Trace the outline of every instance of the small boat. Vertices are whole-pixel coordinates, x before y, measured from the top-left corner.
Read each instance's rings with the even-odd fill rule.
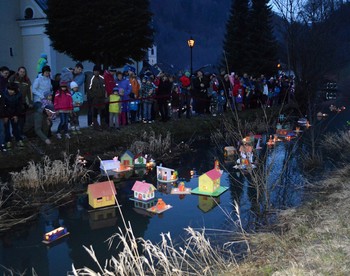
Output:
[[[67,228],[65,227],[59,227],[51,231],[44,234],[43,241],[41,241],[45,244],[50,244],[70,234],[67,230]]]

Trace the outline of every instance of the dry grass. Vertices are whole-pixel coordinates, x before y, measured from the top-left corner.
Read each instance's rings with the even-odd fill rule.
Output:
[[[72,162],[71,157],[65,154],[63,160],[52,160],[46,155],[41,163],[35,163],[31,160],[27,166],[19,172],[10,172],[14,188],[18,190],[30,190],[33,192],[54,190],[62,187],[62,185],[72,184],[77,182],[81,183],[88,179],[88,171],[80,162],[80,161],[77,155]]]
[[[262,233],[251,235],[249,241],[252,249],[252,253],[244,263],[240,264],[238,270],[231,270],[226,275],[238,272],[243,275],[349,275],[350,271],[350,223],[348,218],[350,217],[350,185],[349,181],[350,171],[350,165],[332,175],[325,181],[318,183],[318,199],[296,210],[292,209],[281,212],[279,216],[279,223],[277,226],[279,233]]]
[[[139,153],[147,153],[151,154],[155,156],[161,156],[170,151],[171,147],[171,135],[168,131],[164,138],[161,133],[157,136],[153,130],[149,132],[145,131],[144,131],[142,135],[136,140],[131,144],[130,149],[132,152]]]
[[[323,149],[326,153],[329,158],[331,158],[336,161],[349,162],[350,160],[350,154],[349,156],[350,148],[350,131],[339,131],[339,132],[328,134],[324,137],[321,143],[321,145]]]

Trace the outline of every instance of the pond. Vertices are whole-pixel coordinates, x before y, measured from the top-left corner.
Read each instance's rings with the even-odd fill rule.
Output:
[[[117,208],[112,208],[91,212],[87,210],[87,195],[81,195],[68,205],[55,208],[44,206],[38,220],[33,224],[24,227],[19,231],[9,233],[2,237],[0,247],[0,265],[21,272],[26,271],[30,276],[32,266],[39,275],[65,275],[72,270],[72,263],[77,269],[86,266],[96,270],[96,265],[82,246],[92,246],[98,258],[102,263],[116,253],[117,240],[109,250],[106,240],[118,231],[118,227],[123,228],[122,220]],[[156,185],[155,170],[140,178],[130,178],[116,183],[118,201],[126,221],[130,221],[135,236],[156,242],[160,242],[160,233],[170,232],[175,243],[181,243],[181,238],[184,238],[184,228],[190,226],[197,229],[221,229],[236,232],[237,226],[232,222],[237,220],[233,205],[236,201],[240,208],[240,216],[243,227],[247,230],[253,229],[257,223],[261,223],[255,214],[261,207],[256,202],[256,189],[250,185],[248,177],[239,171],[233,169],[233,163],[220,161],[225,170],[221,179],[221,186],[230,187],[227,191],[215,198],[199,195],[176,195],[170,194],[171,184],[157,185],[156,197],[161,198],[173,207],[161,214],[154,215],[142,209],[135,207],[135,202],[131,200],[132,194],[131,189],[136,180],[145,180],[149,183]],[[269,177],[269,184],[274,186],[270,195],[272,208],[284,208],[301,204],[303,196],[303,179],[299,170],[297,155],[293,152],[298,150],[293,143],[279,143],[272,152],[268,152],[273,169]],[[185,183],[186,187],[194,188],[198,187],[198,176],[214,168],[214,160],[223,154],[219,151],[215,150],[213,145],[204,143],[196,145],[195,149],[185,154],[171,163],[162,165],[178,170],[179,176]],[[43,234],[60,225],[65,225],[71,234],[51,246],[47,246],[42,243]],[[283,180],[280,185],[275,185],[276,181],[281,175],[281,169],[289,152],[293,154],[289,162],[288,169],[283,171]],[[192,178],[190,172],[195,169],[196,175]],[[3,267],[0,272],[6,271]]]

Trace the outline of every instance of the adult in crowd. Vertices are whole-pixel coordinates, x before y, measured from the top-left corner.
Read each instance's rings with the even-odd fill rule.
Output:
[[[119,90],[119,92],[123,91],[123,95],[120,94],[122,103],[121,106],[120,118],[119,122],[121,126],[129,124],[128,123],[128,103],[130,98],[129,97],[132,88],[129,79],[126,79],[121,71],[118,71],[117,74],[116,86]]]
[[[209,86],[209,82],[207,78],[203,75],[203,72],[199,70],[196,75],[197,75],[195,79],[193,81],[193,86],[194,96],[193,94],[194,100],[195,112],[199,115],[204,114],[206,110],[205,109],[209,102],[209,99],[207,94],[207,90]]]
[[[42,69],[42,73],[35,79],[32,87],[34,107],[34,129],[37,136],[43,141],[47,144],[52,144],[49,138],[44,134],[43,129],[43,106],[42,101],[44,100],[47,93],[52,93],[52,88],[50,76],[51,70],[50,66],[44,66]]]
[[[92,115],[92,124],[94,129],[102,131],[102,128],[106,127],[105,116],[105,111],[106,93],[104,79],[100,74],[101,70],[100,66],[94,64],[93,71],[93,75],[90,81],[89,87],[87,93],[87,98],[89,111]],[[99,114],[100,118],[100,124],[97,119]]]
[[[42,72],[43,67],[47,65],[48,65],[47,55],[46,53],[42,53],[40,56],[40,57],[37,62],[37,65],[36,70],[38,75],[40,75]]]
[[[24,137],[25,139],[24,132],[24,128],[26,120],[26,113],[28,109],[32,107],[32,101],[33,101],[32,97],[31,82],[28,76],[27,75],[27,71],[25,67],[21,66],[20,66],[15,74],[12,75],[9,79],[9,83],[13,83],[13,84],[17,85],[19,92],[21,95],[21,112],[18,116],[18,124],[19,134],[23,140]]]
[[[192,114],[191,107],[191,81],[190,77],[191,75],[189,71],[185,71],[185,73],[181,76],[179,80],[180,82],[180,92],[179,107],[179,111],[178,116],[180,119],[184,106],[186,109],[186,118],[191,118],[191,112]]]
[[[113,90],[116,86],[116,67],[112,66],[111,65],[108,69],[104,70],[103,76],[105,85],[105,86],[106,93],[108,100],[113,93]],[[109,114],[109,102],[107,102],[105,106],[105,113],[106,115]],[[107,125],[109,125],[109,116],[105,116],[105,120]]]
[[[0,69],[0,92],[4,92],[6,89],[10,72],[9,68],[5,66],[2,66]]]
[[[84,68],[82,64],[83,63],[78,62],[75,66],[72,73],[73,75],[73,80],[78,86],[78,92],[79,90],[82,94],[84,90],[85,75],[83,71],[84,69]]]
[[[168,107],[168,102],[170,99],[172,87],[173,83],[169,80],[168,74],[164,74],[160,80],[156,94],[157,102],[158,102],[158,106],[161,116],[161,122],[165,122],[169,120]]]

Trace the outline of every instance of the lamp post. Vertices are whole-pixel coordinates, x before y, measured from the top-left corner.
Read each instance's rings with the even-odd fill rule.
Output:
[[[191,77],[193,72],[192,55],[192,50],[194,46],[195,42],[191,36],[190,38],[187,42],[189,47],[190,47],[190,69]]]

